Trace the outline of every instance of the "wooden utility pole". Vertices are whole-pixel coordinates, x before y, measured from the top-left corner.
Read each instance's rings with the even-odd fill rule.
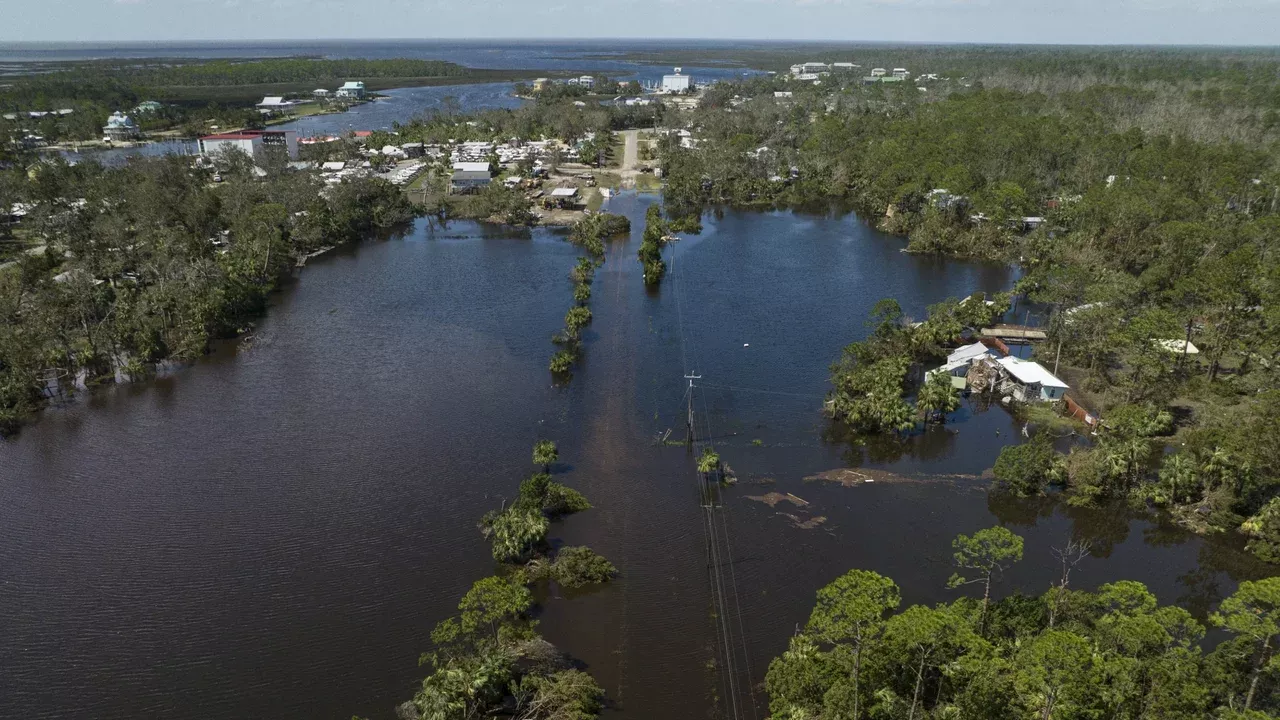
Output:
[[[693,396],[694,386],[693,381],[697,379],[701,379],[701,375],[690,375],[683,376],[688,380],[688,388],[686,396],[687,400],[687,422],[688,444],[692,445],[694,441],[694,413],[692,400]]]

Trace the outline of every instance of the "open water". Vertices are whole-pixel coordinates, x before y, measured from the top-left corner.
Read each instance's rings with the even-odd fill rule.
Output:
[[[509,232],[467,222],[436,229],[421,222],[402,234],[316,259],[282,292],[252,336],[156,382],[111,388],[44,416],[0,448],[0,717],[43,718],[388,718],[422,679],[416,658],[471,583],[495,570],[475,521],[514,494],[539,437],[560,443],[559,479],[584,492],[596,507],[552,526],[555,544],[587,544],[614,561],[622,575],[607,587],[544,598],[540,619],[545,636],[584,662],[609,693],[611,717],[705,718],[727,697],[722,675],[707,668],[716,655],[704,518],[688,449],[657,443],[668,429],[682,437],[687,373],[698,374],[698,422],[740,478],[712,510],[731,541],[719,564],[742,613],[733,619],[741,687],[760,683],[768,663],[807,616],[817,589],[851,567],[875,569],[897,580],[907,603],[947,601],[951,538],[1000,522],[1026,537],[1026,559],[1005,576],[997,591],[1043,592],[1055,575],[1050,549],[1070,536],[1094,541],[1094,553],[1072,578],[1078,588],[1129,577],[1202,615],[1237,584],[1261,572],[1236,550],[1120,511],[1065,510],[1051,501],[1009,502],[988,494],[980,476],[1020,428],[1003,410],[966,406],[946,425],[897,444],[861,448],[839,438],[820,413],[829,367],[845,343],[865,336],[864,318],[877,299],[894,296],[915,317],[940,298],[1008,288],[1015,274],[1005,266],[917,258],[900,252],[902,243],[848,215],[724,212],[671,250],[672,271],[657,291],[645,290],[635,255],[649,197],[623,194],[605,208],[633,218],[632,236],[612,243],[596,279],[584,360],[567,386],[554,384],[546,364],[572,295],[568,272],[579,253],[556,231]],[[838,467],[892,472],[848,487],[805,478]],[[790,493],[802,502],[761,503],[769,492]]]

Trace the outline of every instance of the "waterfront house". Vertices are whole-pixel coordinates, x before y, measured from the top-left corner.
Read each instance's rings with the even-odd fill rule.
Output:
[[[115,112],[109,118],[103,129],[104,140],[108,142],[133,140],[140,136],[140,131],[133,119],[121,112]]]
[[[1002,394],[1010,395],[1020,402],[1054,402],[1061,399],[1069,388],[1067,384],[1036,362],[1009,356],[1000,358],[996,362],[1001,372],[1001,379],[999,390]]]
[[[260,113],[267,115],[282,113],[294,105],[294,103],[287,101],[281,96],[267,96],[260,102],[255,105]]]
[[[311,91],[314,98],[322,100],[330,98],[330,91],[322,88]]]
[[[451,192],[460,193],[473,192],[488,186],[491,182],[491,174],[489,162],[455,162],[453,166],[450,186]]]
[[[546,88],[550,83],[550,79],[543,77],[533,79],[532,86],[532,90],[535,92],[540,92],[546,89]]]
[[[964,389],[967,384],[966,379],[972,366],[976,363],[989,362],[998,355],[981,342],[963,346],[954,350],[948,355],[947,362],[941,366],[927,372],[925,377],[929,377],[937,373],[943,373],[951,377],[953,386],[959,389]]]
[[[291,160],[296,160],[298,156],[298,142],[296,132],[277,130],[247,130],[235,132],[211,135],[200,138],[198,144],[200,155],[207,157],[215,157],[229,150],[236,150],[243,152],[256,161],[269,149],[275,147],[283,149]]]
[[[348,81],[336,91],[336,96],[340,98],[353,99],[363,99],[366,93],[365,84],[360,81]]]

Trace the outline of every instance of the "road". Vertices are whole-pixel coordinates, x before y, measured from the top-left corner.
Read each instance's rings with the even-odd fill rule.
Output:
[[[640,130],[620,130],[625,142],[623,159],[620,173],[623,188],[635,188],[635,176],[639,173],[638,166],[639,162],[638,153],[638,137]]]

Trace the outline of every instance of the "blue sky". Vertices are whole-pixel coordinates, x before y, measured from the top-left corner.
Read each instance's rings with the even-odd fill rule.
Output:
[[[0,41],[76,41],[396,38],[732,38],[897,41],[1068,43],[1280,44],[1280,0],[573,0],[151,0],[0,0]]]

